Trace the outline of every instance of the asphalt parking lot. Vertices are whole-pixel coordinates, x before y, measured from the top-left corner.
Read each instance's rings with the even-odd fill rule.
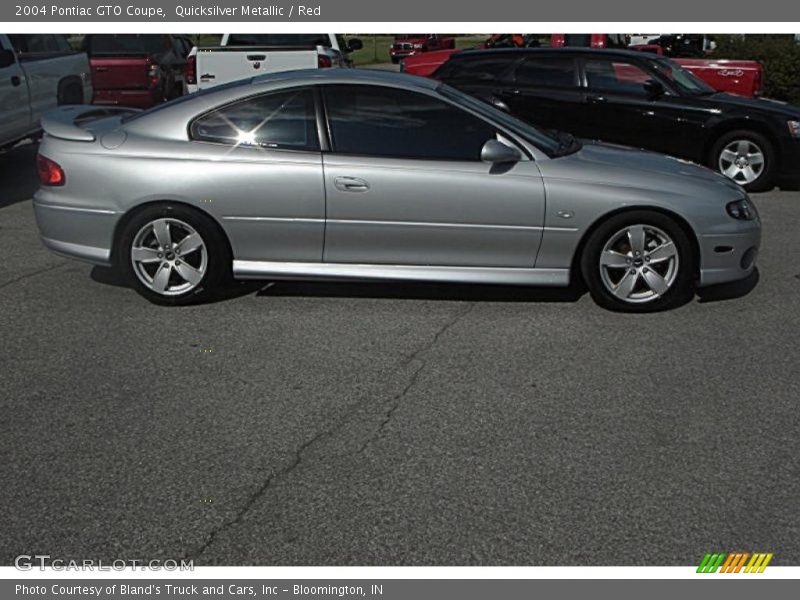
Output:
[[[120,284],[111,272],[50,255],[39,243],[29,198],[35,188],[34,147],[28,144],[0,157],[0,481],[0,564],[11,564],[17,555],[39,553],[67,559],[192,558],[196,564],[523,565],[696,565],[707,550],[775,552],[774,564],[800,564],[800,382],[800,245],[800,192],[772,192],[755,197],[765,224],[758,280],[710,291],[674,312],[634,316],[600,310],[589,297],[561,291],[467,286],[263,282],[238,288],[224,301],[188,308],[157,308]]]

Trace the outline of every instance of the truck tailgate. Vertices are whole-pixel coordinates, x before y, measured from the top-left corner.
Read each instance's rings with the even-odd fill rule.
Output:
[[[210,49],[198,48],[197,57],[197,75],[198,87],[202,89],[238,80],[271,73],[302,69],[317,68],[319,55],[317,50],[302,49],[294,50],[252,47],[222,47]]]
[[[147,89],[149,84],[147,56],[139,56],[107,57],[95,56],[91,58],[92,81],[96,90]]]

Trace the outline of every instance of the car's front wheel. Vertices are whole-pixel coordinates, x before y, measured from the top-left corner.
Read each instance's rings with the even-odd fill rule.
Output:
[[[669,216],[653,211],[631,211],[610,218],[593,232],[587,241],[581,259],[581,269],[584,281],[597,304],[610,309],[629,312],[651,312],[675,307],[689,300],[693,296],[694,286],[695,256],[691,242],[680,225]]]
[[[126,224],[121,234],[116,252],[116,261],[132,287],[143,296],[155,304],[182,305],[206,299],[224,283],[230,271],[231,264],[227,242],[215,223],[207,215],[179,205],[164,204],[149,207],[134,215]]]

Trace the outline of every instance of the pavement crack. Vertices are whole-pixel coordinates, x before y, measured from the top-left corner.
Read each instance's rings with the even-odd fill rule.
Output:
[[[214,542],[224,531],[241,523],[248,512],[271,488],[276,481],[290,474],[303,463],[305,452],[321,439],[332,435],[346,424],[352,414],[348,414],[333,426],[317,433],[298,447],[290,463],[281,469],[272,473],[247,499],[234,516],[213,529],[198,549],[185,555],[183,560],[194,560],[204,554]],[[407,383],[399,393],[392,397],[391,404],[385,413],[384,417],[373,434],[369,437],[355,454],[360,454],[373,442],[381,437],[385,429],[402,403],[403,399],[414,386],[427,363],[420,358],[436,345],[441,336],[454,326],[474,308],[475,304],[473,303],[457,313],[439,328],[429,341],[409,356],[405,363],[407,365],[419,360],[419,364],[412,373]]]
[[[363,453],[369,445],[383,436],[386,428],[401,405],[403,400],[408,393],[416,384],[420,375],[427,365],[427,361],[421,358],[436,345],[441,336],[454,326],[474,309],[475,303],[467,305],[466,309],[460,311],[441,327],[436,332],[429,342],[421,347],[410,356],[406,362],[407,365],[419,360],[419,366],[412,372],[408,382],[401,391],[392,398],[392,402],[374,433],[362,444],[357,453]]]
[[[302,463],[304,451],[315,443],[321,438],[329,434],[329,429],[316,434],[305,442],[296,450],[292,461],[280,470],[272,472],[268,478],[250,495],[242,506],[232,518],[213,528],[205,541],[196,551],[187,553],[183,559],[193,561],[203,554],[213,543],[222,532],[241,523],[245,516],[259,499],[264,496],[276,480],[289,474],[293,471]]]
[[[62,267],[70,263],[69,261],[65,261],[60,263],[39,269],[29,273],[24,274],[9,281],[4,283],[0,284],[0,289],[5,288],[21,281]]]

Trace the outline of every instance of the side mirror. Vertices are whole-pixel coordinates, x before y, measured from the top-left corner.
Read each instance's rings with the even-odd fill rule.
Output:
[[[519,151],[495,139],[491,139],[486,142],[482,148],[480,157],[482,161],[492,163],[512,163],[520,161],[522,157]]]
[[[665,94],[665,90],[664,86],[659,82],[651,79],[646,81],[643,85],[645,92],[650,99],[657,99]]]
[[[363,44],[361,40],[357,38],[353,38],[348,40],[347,45],[349,51],[355,51],[359,50],[363,48]]]
[[[0,68],[4,68],[13,65],[15,62],[15,55],[13,50],[7,49],[2,49],[0,52]]]

